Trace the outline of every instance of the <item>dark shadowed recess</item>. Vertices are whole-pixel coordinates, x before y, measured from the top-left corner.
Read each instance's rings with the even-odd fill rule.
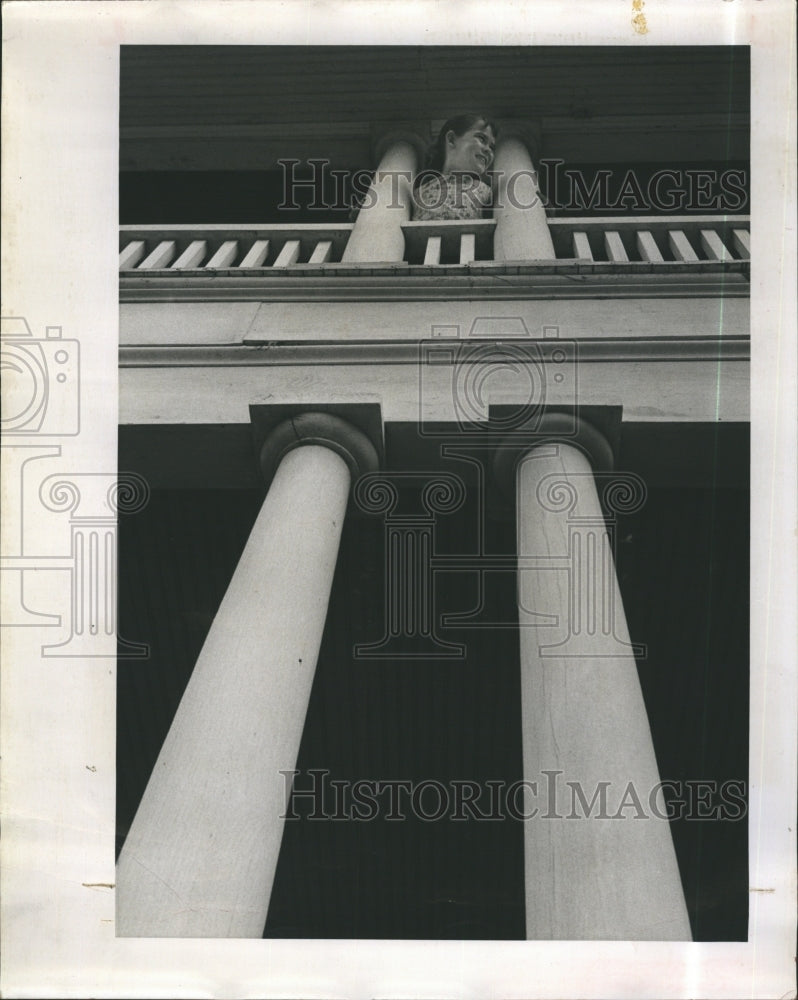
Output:
[[[122,46],[120,60],[120,221],[124,224],[254,224],[340,221],[348,217],[353,174],[374,170],[374,137],[402,121],[429,135],[453,115],[479,110],[498,122],[532,122],[538,131],[534,159],[551,215],[731,214],[748,212],[750,125],[750,52],[746,46],[358,46]],[[306,184],[315,174],[318,184],[286,198],[287,176]],[[595,187],[599,201],[578,195]],[[657,186],[654,179],[665,170],[672,173]]]
[[[359,203],[374,167],[366,160],[359,178],[354,169],[334,178],[326,167],[310,168],[305,164],[277,170],[221,171],[171,171],[123,172],[120,176],[120,225],[168,224],[268,224],[349,222],[354,218],[353,206]],[[552,162],[538,167],[539,186],[550,217],[658,216],[750,213],[748,164],[744,160],[704,163],[670,161],[622,166],[612,163]],[[666,168],[672,176],[661,174]]]

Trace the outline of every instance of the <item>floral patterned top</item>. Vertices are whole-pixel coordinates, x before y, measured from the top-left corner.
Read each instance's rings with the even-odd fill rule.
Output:
[[[478,181],[471,175],[431,174],[416,187],[413,194],[413,219],[417,221],[432,220],[474,219],[483,217],[485,210],[490,208],[492,199],[491,187],[485,181]]]

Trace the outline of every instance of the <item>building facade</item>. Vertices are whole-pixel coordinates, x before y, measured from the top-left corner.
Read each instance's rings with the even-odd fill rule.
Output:
[[[301,49],[123,49],[121,101],[120,362],[120,469],[140,473],[151,485],[150,507],[120,524],[121,630],[141,653],[119,663],[117,933],[134,936],[732,940],[746,938],[749,291],[747,52],[740,48],[693,50],[393,49],[330,50],[312,64]],[[496,206],[490,219],[413,222],[411,189],[431,139],[447,116],[472,107],[498,119]]]

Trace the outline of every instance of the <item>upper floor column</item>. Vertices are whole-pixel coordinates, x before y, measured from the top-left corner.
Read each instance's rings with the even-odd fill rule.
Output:
[[[405,243],[401,225],[411,219],[413,181],[425,154],[427,144],[422,127],[411,125],[392,129],[379,136],[376,142],[374,160],[379,164],[358,215],[351,235],[342,257],[342,262],[390,262],[404,260]]]
[[[496,180],[494,215],[497,223],[494,241],[494,260],[533,260],[552,259],[556,257],[532,159],[539,147],[539,138],[533,126],[522,122],[502,123],[497,141],[493,170]]]

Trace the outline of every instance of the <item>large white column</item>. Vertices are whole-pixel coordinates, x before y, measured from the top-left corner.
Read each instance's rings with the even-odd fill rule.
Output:
[[[530,128],[503,124],[498,136],[493,168],[497,181],[494,214],[497,223],[494,239],[494,260],[533,260],[552,259],[556,257],[547,221],[545,209],[542,203],[530,152],[533,138]]]
[[[376,452],[364,434],[334,416],[307,413],[276,428],[264,449],[262,464],[277,471],[197,662],[123,848],[117,868],[117,934],[131,936],[200,937],[261,937],[281,842],[286,801],[282,772],[295,766],[321,640],[352,476],[376,466]]]
[[[610,548],[590,462],[576,443],[541,438],[541,444],[516,453],[519,624],[520,634],[524,777],[538,788],[528,804],[540,810],[524,823],[527,939],[691,940],[691,932],[676,858],[659,783],[660,778]],[[609,447],[592,428],[582,425],[579,436],[606,453]],[[582,804],[568,782],[577,782],[588,807]]]
[[[396,262],[404,259],[405,243],[401,225],[411,219],[413,182],[423,153],[423,142],[417,133],[407,130],[391,131],[381,138],[376,149],[377,169],[342,257],[342,262]]]

